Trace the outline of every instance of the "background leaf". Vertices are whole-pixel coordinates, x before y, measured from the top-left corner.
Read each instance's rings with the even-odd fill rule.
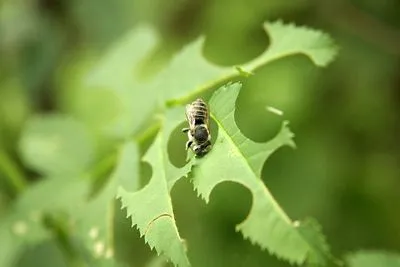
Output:
[[[78,175],[83,172],[86,168],[91,163],[94,151],[93,145],[84,125],[73,119],[62,115],[44,115],[46,116],[36,117],[29,120],[26,125],[20,141],[20,153],[26,164],[45,175],[53,177],[58,177],[61,175]]]
[[[158,39],[154,30],[149,27],[137,27],[128,33],[111,47],[84,79],[85,90],[91,91],[96,90],[110,90],[113,97],[118,103],[118,110],[113,114],[113,118],[104,130],[108,135],[116,137],[125,137],[134,134],[155,109],[157,97],[153,88],[147,87],[145,82],[139,79],[140,66],[155,45]],[[107,98],[103,99],[98,99],[102,104],[98,103],[99,106],[103,105],[108,107]]]
[[[66,177],[60,177],[55,179],[47,179],[32,186],[26,191],[20,197],[13,208],[0,222],[1,235],[0,236],[0,246],[5,249],[0,250],[0,266],[11,266],[15,259],[26,245],[33,246],[51,237],[51,233],[46,228],[43,222],[45,218],[49,213],[58,212],[64,213],[68,219],[68,215],[78,211],[89,190],[89,184],[87,180],[79,179],[70,179]],[[72,230],[72,225],[67,222],[67,224]]]
[[[347,260],[349,267],[370,267],[374,266],[385,267],[400,267],[400,255],[393,253],[381,251],[360,251],[355,253],[347,255]]]

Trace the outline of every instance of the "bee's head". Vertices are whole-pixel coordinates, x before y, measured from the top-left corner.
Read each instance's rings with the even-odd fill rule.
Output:
[[[194,139],[199,142],[204,142],[208,140],[209,136],[209,134],[207,129],[204,125],[200,125],[196,127],[194,131]]]

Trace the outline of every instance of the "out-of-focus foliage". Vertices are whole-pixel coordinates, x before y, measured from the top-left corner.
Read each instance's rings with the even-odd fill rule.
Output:
[[[371,266],[392,267],[396,267],[400,266],[400,257],[399,255],[387,252],[373,251],[361,251],[356,253],[348,255],[347,260],[350,267],[367,267]]]
[[[130,199],[136,189],[143,190],[170,168],[185,168],[185,136],[179,133],[184,114],[168,117],[171,106],[182,105],[198,96],[208,99],[213,91],[228,79],[242,80],[243,87],[236,101],[235,122],[243,135],[258,143],[264,143],[274,137],[283,120],[265,107],[276,107],[284,112],[284,119],[290,120],[298,150],[282,149],[261,166],[261,178],[282,209],[294,219],[312,216],[318,220],[334,254],[341,258],[343,254],[360,249],[400,251],[400,215],[397,206],[400,194],[399,159],[399,58],[400,36],[399,3],[393,0],[373,1],[249,0],[188,1],[94,0],[85,1],[33,0],[2,0],[0,7],[0,266],[166,266],[165,257],[158,257],[139,237],[144,233],[133,228],[119,200],[114,200],[118,185],[122,185]],[[174,226],[185,240],[182,246],[193,266],[288,266],[288,262],[279,260],[233,231],[236,225],[244,221],[252,206],[252,192],[237,184],[221,183],[213,189],[207,205],[197,197],[189,180],[172,176],[163,195],[173,215]],[[312,221],[306,221],[297,228],[316,254],[309,258],[310,265],[330,257],[319,226]],[[345,259],[350,266],[394,266],[397,255],[384,252],[379,254],[362,251]],[[332,60],[331,40],[325,35],[303,28],[289,26],[288,22],[320,29],[334,37],[341,51],[335,62],[324,69],[317,69],[304,55],[320,67]],[[170,125],[160,147],[153,147],[166,130],[160,122],[160,118]],[[214,120],[211,125],[214,141],[221,134]],[[162,252],[171,249],[174,242],[164,241]],[[155,163],[155,151],[161,152],[164,162]],[[140,205],[132,200],[131,208]]]
[[[84,126],[80,123],[69,118],[58,117],[54,115],[41,118],[31,118],[26,124],[22,132],[20,143],[21,158],[27,166],[37,171],[46,176],[71,175],[69,176],[79,175],[90,163],[93,152],[93,146]]]

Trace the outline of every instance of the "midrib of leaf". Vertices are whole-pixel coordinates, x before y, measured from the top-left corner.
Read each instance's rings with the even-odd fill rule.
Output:
[[[227,139],[242,158],[242,160],[246,163],[246,167],[248,168],[250,172],[252,172],[255,177],[257,177],[257,175],[246,158],[242,152],[227,132],[225,128],[213,114],[212,112],[210,115],[214,120],[218,126],[219,130],[219,133],[223,132],[222,133],[226,140]],[[280,206],[275,200],[270,192],[267,187],[263,184],[262,180],[258,180],[258,183],[259,181],[261,187],[265,190],[265,195],[269,197],[270,200],[275,209],[279,212],[280,216],[289,224],[291,224],[292,223],[290,219]],[[225,117],[228,117],[232,114],[230,113]],[[236,110],[234,109],[231,111],[233,112]],[[223,120],[227,118],[222,119]],[[238,132],[240,132],[239,129]]]
[[[164,217],[168,217],[173,223],[174,230],[175,230],[179,237],[179,233],[178,230],[176,226],[176,222],[173,214],[172,207],[172,202],[170,196],[168,199],[167,197],[168,207],[171,208],[168,212],[169,213],[162,213],[157,216],[151,220],[149,224],[147,225],[146,230],[142,233],[145,235],[150,230],[152,225],[158,220]],[[166,182],[161,184],[166,192],[169,192],[168,184],[167,183],[168,179],[167,178],[166,167],[167,167],[165,159],[165,153],[163,150],[159,149],[157,154],[158,154],[159,159],[162,164],[162,168],[161,168],[163,176],[162,180]],[[163,136],[161,133],[160,137],[160,141],[159,141],[162,145],[163,141]]]

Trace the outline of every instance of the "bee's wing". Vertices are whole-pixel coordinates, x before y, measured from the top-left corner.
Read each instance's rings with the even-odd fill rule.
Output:
[[[205,106],[206,104],[206,110],[207,110],[205,118],[205,123],[207,126],[208,127],[209,127],[209,123],[210,111],[209,107],[206,103]]]
[[[189,126],[189,128],[193,128],[195,124],[195,119],[193,115],[193,108],[191,104],[187,104],[189,105],[186,105],[186,110],[185,112],[186,116]]]

